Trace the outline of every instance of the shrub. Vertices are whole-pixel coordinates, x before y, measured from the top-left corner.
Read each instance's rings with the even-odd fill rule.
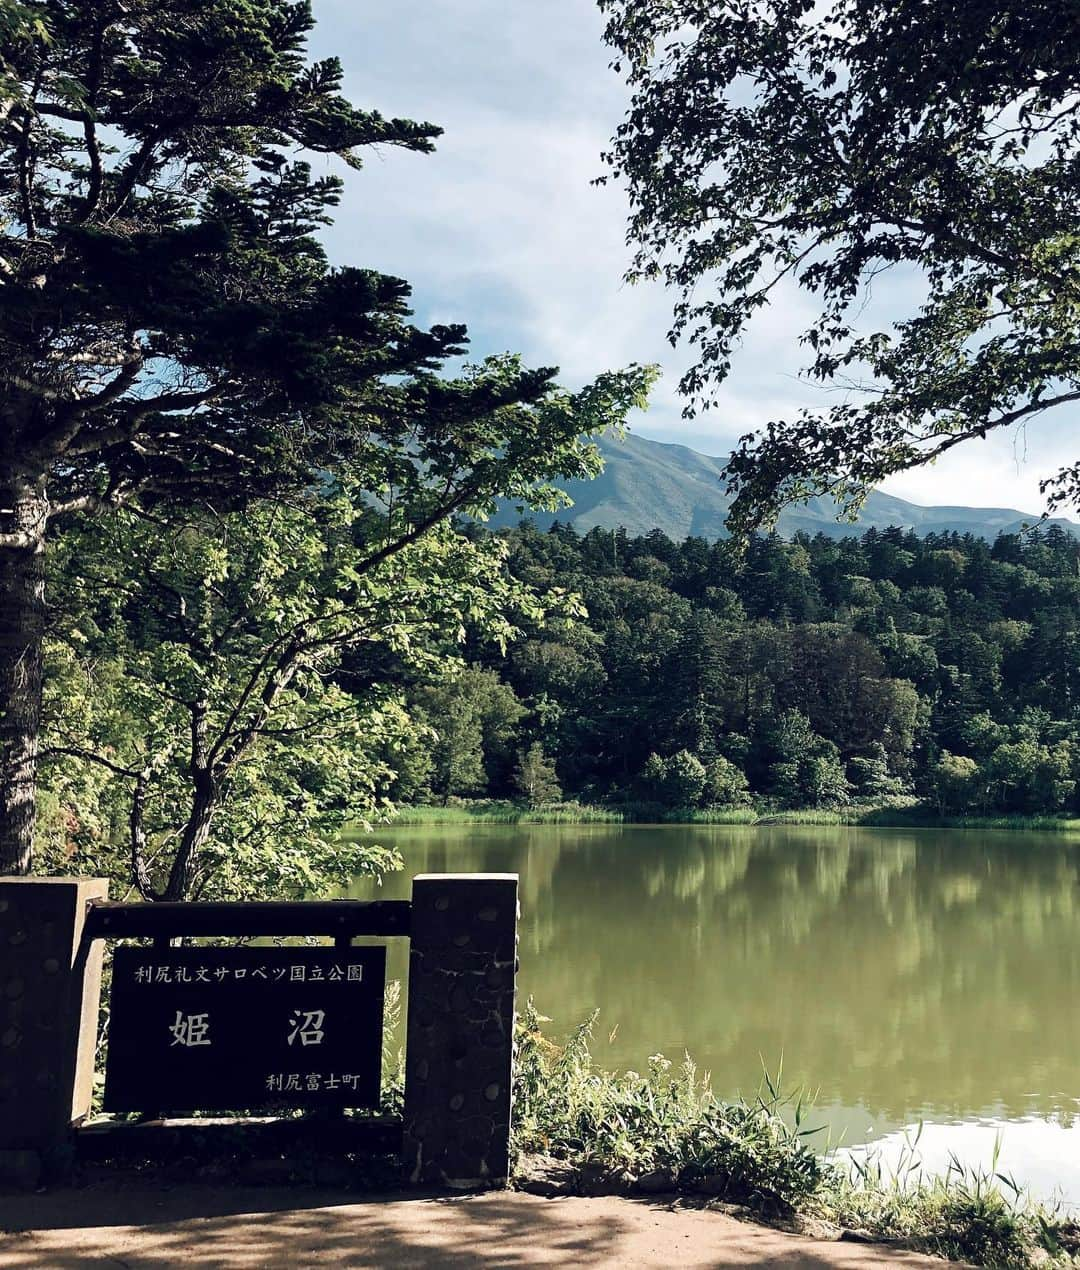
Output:
[[[664,808],[698,808],[707,796],[709,777],[706,767],[696,755],[684,749],[668,757],[651,754],[642,769],[638,782],[647,800],[654,800]],[[716,759],[715,763],[727,763],[722,759]]]

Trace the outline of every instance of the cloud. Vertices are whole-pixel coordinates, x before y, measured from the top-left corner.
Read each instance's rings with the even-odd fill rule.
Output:
[[[346,91],[359,106],[439,123],[446,130],[433,157],[388,150],[370,157],[361,173],[346,172],[346,192],[336,226],[326,235],[332,260],[382,269],[410,280],[420,321],[466,321],[475,355],[516,349],[533,365],[558,365],[570,385],[631,361],[660,363],[665,373],[651,409],[634,427],[645,434],[722,455],[741,434],[807,407],[826,407],[834,398],[826,389],[800,380],[799,336],[813,310],[795,286],[784,288],[747,333],[713,411],[684,421],[676,384],[692,357],[668,344],[672,296],[658,286],[626,286],[625,197],[619,189],[591,184],[604,171],[599,157],[626,106],[626,89],[608,67],[601,17],[591,0],[396,0],[392,3],[316,0],[316,54],[340,56],[346,72]],[[1038,480],[1070,457],[1060,426],[1031,428],[1023,464],[1013,438],[995,436],[976,447],[961,446],[937,467],[894,479],[887,488],[914,501],[997,503],[1039,510]],[[880,283],[870,311],[875,318],[908,310],[913,292],[910,279]]]

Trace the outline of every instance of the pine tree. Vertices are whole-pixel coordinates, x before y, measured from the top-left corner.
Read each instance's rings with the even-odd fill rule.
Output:
[[[518,763],[513,778],[513,786],[533,808],[557,801],[562,797],[562,793],[553,761],[545,755],[542,745],[535,741],[527,750],[518,753]]]
[[[60,0],[38,9],[16,5],[0,30],[0,873],[30,869],[40,723],[46,533],[57,518],[129,504],[151,511],[160,500],[201,500],[227,506],[309,485],[320,472],[348,463],[358,467],[362,484],[394,510],[374,564],[460,509],[487,507],[496,493],[517,498],[547,478],[593,471],[574,438],[626,394],[629,380],[606,378],[573,398],[551,399],[552,371],[526,371],[509,358],[449,384],[434,373],[464,347],[464,327],[412,325],[406,283],[368,270],[331,268],[315,235],[339,200],[340,180],[313,174],[296,152],[337,156],[356,167],[363,147],[378,145],[428,152],[440,129],[355,108],[341,94],[338,61],[308,62],[305,47],[313,22],[309,0]]]

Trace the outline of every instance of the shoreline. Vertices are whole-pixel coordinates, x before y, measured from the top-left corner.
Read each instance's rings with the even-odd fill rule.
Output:
[[[855,806],[837,810],[813,809],[772,810],[747,808],[709,811],[683,809],[665,813],[654,807],[611,807],[572,803],[553,804],[549,807],[530,808],[499,800],[479,800],[447,806],[422,805],[400,807],[388,827],[417,827],[447,825],[490,824],[550,826],[598,824],[760,827],[805,826],[930,829],[991,829],[1080,834],[1080,818],[1043,815],[942,816],[924,805],[897,807],[878,805]]]

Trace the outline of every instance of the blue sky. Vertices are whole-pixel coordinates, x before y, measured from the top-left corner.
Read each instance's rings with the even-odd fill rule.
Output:
[[[363,171],[346,173],[346,194],[327,242],[334,262],[377,268],[409,280],[420,321],[463,321],[469,326],[474,355],[519,350],[532,365],[558,365],[568,385],[631,361],[660,363],[665,373],[649,412],[632,421],[635,432],[722,455],[742,432],[832,399],[825,389],[800,381],[797,339],[809,313],[804,296],[789,288],[748,332],[715,410],[689,421],[682,419],[676,383],[690,356],[666,343],[672,297],[659,286],[629,287],[621,281],[629,256],[624,239],[626,203],[620,190],[590,185],[603,170],[599,156],[625,109],[626,89],[611,71],[601,38],[602,20],[592,0],[315,0],[314,53],[342,58],[348,96],[359,105],[442,125],[446,132],[433,156],[417,156],[390,150],[369,157]],[[1023,431],[960,447],[936,466],[892,479],[886,489],[917,502],[1012,506],[1028,512],[1042,510],[1037,481],[1071,458],[1077,419],[1057,413]],[[911,283],[897,278],[875,294],[873,316],[904,313],[913,296]]]

